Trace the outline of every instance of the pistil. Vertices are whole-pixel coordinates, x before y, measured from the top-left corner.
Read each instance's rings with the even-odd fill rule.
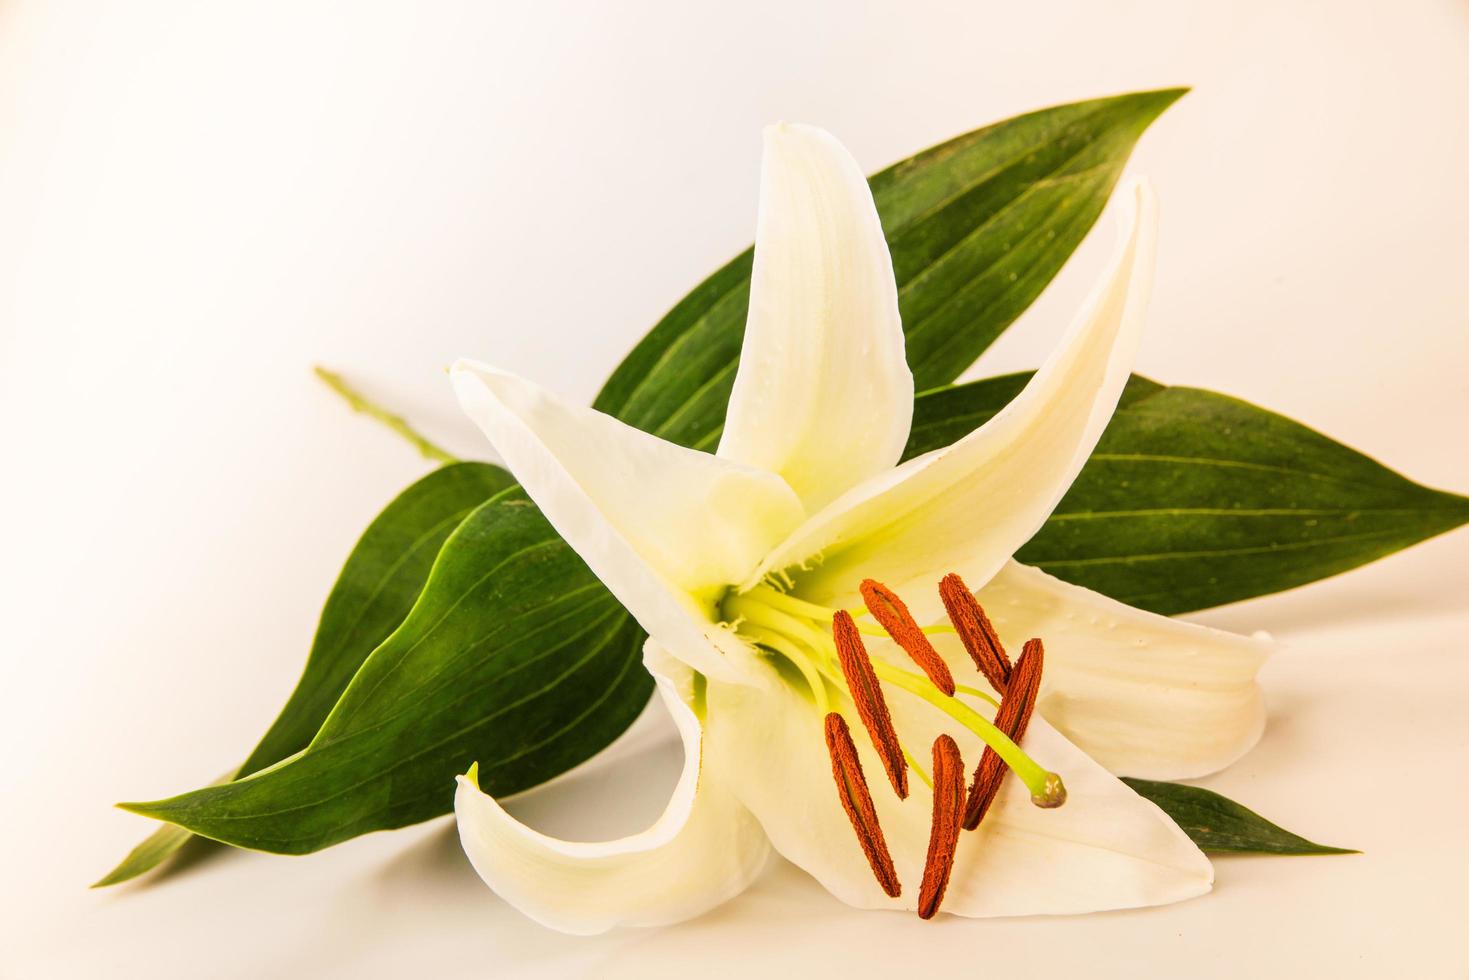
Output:
[[[1038,639],[1030,639],[1026,644],[1011,673],[1009,686],[996,714],[995,723],[1017,742],[1022,738],[1035,705],[1044,658],[1043,643]],[[975,771],[966,804],[963,825],[970,830],[977,828],[993,801],[1003,781],[1005,761],[987,746]],[[1065,802],[1065,791],[1058,779],[1055,784],[1044,786],[1039,794],[1032,788],[1032,802],[1041,807],[1056,807]]]

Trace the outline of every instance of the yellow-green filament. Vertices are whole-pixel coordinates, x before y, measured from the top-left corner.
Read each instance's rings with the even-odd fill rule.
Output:
[[[998,709],[1000,701],[985,691],[969,686],[955,683],[955,689],[956,693],[962,693],[982,699]]]
[[[825,683],[817,667],[807,655],[784,635],[758,625],[753,625],[747,628],[742,628],[741,632],[758,644],[771,648],[791,662],[800,672],[810,688],[818,710],[824,716],[831,710]]]
[[[811,608],[826,613],[824,608],[759,586],[744,594],[729,594],[721,605],[721,614],[728,622],[740,621],[740,631],[784,654],[805,674],[800,658],[786,651],[804,647],[811,655],[807,664],[831,678],[839,687],[845,685],[837,661],[835,644],[825,626],[829,620],[821,617],[822,628],[817,628],[808,612]],[[871,661],[877,677],[923,700],[951,717],[988,744],[1026,785],[1037,805],[1048,805],[1042,801],[1055,800],[1061,779],[1038,764],[990,721],[967,704],[942,692],[928,678],[893,666],[878,657]],[[976,688],[955,688],[994,703],[994,699]],[[772,593],[782,601],[783,609],[771,600]]]
[[[933,785],[931,778],[919,763],[906,748],[902,748],[902,754],[909,767],[912,768],[921,781],[932,791]]]

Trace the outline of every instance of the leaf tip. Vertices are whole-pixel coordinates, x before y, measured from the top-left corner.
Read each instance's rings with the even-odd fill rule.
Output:
[[[1181,98],[1191,92],[1191,87],[1187,86],[1172,87],[1141,91],[1133,93],[1132,97],[1143,103],[1147,104],[1149,111],[1145,122],[1150,122],[1155,119]]]
[[[161,815],[163,801],[151,801],[149,802],[119,802],[114,804],[115,808],[131,813],[153,819],[167,819]]]
[[[1465,521],[1469,521],[1469,496],[1462,495],[1452,492],[1444,491],[1444,495],[1448,498],[1448,509],[1456,512],[1464,517]]]
[[[88,886],[89,890],[102,889],[129,881],[137,877],[150,868],[135,866],[130,856],[102,877]]]

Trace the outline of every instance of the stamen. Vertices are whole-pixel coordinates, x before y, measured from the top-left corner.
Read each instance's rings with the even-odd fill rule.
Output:
[[[965,805],[964,772],[962,760],[957,744],[946,734],[940,734],[933,743],[933,807],[930,840],[918,904],[918,915],[927,920],[935,915],[943,899],[952,869]]]
[[[949,618],[974,662],[995,690],[1004,693],[1012,671],[1010,661],[991,622],[972,593],[957,574],[950,573],[941,580],[939,590]]]
[[[1022,739],[1035,704],[1043,665],[1044,652],[1042,643],[1038,638],[1027,641],[1010,677],[1010,683],[993,722],[1016,743]],[[1003,780],[1005,765],[999,755],[987,746],[975,771],[969,792],[963,824],[965,829],[972,830],[978,826],[992,803]],[[1054,774],[1049,774],[1042,789],[1032,792],[1032,803],[1045,808],[1060,806],[1066,799],[1065,787]]]
[[[1030,758],[1001,730],[990,720],[959,699],[942,695],[926,677],[897,668],[882,660],[871,661],[875,673],[882,681],[892,684],[926,702],[955,720],[993,747],[1009,767],[1031,789],[1034,800],[1049,799],[1060,781],[1057,775],[1047,771]],[[825,651],[829,661],[837,660],[837,650],[831,636],[796,623],[787,626],[796,637],[812,652]],[[836,682],[839,668],[834,665],[828,668],[830,675]]]
[[[889,897],[898,897],[901,893],[901,886],[881,830],[869,790],[845,719],[836,711],[825,716],[825,735],[839,796],[863,851],[879,885]]]
[[[833,636],[842,673],[862,721],[869,733],[875,750],[882,761],[894,790],[900,799],[908,797],[906,762],[884,697],[872,664],[858,631],[850,615],[844,611],[838,611],[833,617]]]
[[[902,599],[882,584],[867,578],[859,587],[867,609],[892,638],[927,675],[934,685],[951,697],[955,694],[955,684],[949,669],[912,616]]]

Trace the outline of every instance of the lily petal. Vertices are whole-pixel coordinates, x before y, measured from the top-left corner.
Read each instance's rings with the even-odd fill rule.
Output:
[[[1068,803],[1054,810],[1037,809],[1019,779],[1008,777],[988,815],[975,833],[963,835],[942,910],[966,917],[1077,913],[1168,904],[1208,893],[1213,883],[1213,866],[1188,836],[1154,804],[1136,794],[1041,718],[1033,718],[1022,744],[1026,751],[1066,780]],[[965,759],[977,758],[978,745],[963,747]]]
[[[914,382],[907,366],[892,263],[870,190],[860,167],[833,136],[812,126],[780,124],[766,128],[749,312],[738,371],[718,455],[783,475],[812,513],[849,488],[897,464],[910,432]]]
[[[1212,885],[1212,869],[1207,859],[1169,818],[1098,765],[1042,719],[1034,717],[1022,744],[1028,753],[1066,779],[1068,802],[1058,809],[1039,810],[1020,781],[1008,777],[980,830],[962,835],[942,911],[969,917],[1075,913],[1163,904],[1204,894]],[[862,739],[857,742],[882,827],[903,887],[899,898],[889,899],[875,881],[836,794],[815,708],[770,671],[769,683],[734,686],[711,681],[708,688],[709,720],[706,730],[707,763],[728,779],[739,800],[755,814],[777,851],[809,873],[840,900],[861,908],[916,909],[929,835],[931,793],[916,779],[908,801],[900,801],[884,786],[880,761]],[[983,743],[927,704],[895,691],[890,699],[900,736],[909,749],[928,745],[940,731],[954,736],[968,767],[978,761]],[[877,641],[873,652],[901,664],[902,653]]]
[[[876,880],[838,796],[824,734],[824,717],[807,697],[797,693],[770,665],[762,663],[754,669],[756,683],[731,685],[711,680],[707,688],[706,765],[720,772],[738,798],[757,818],[777,851],[817,879],[827,890],[846,903],[865,908],[915,908],[918,881],[909,862],[898,866],[904,894],[897,900],[888,898]],[[898,818],[913,813],[911,832],[925,834],[930,799],[918,784],[905,807],[899,807],[883,773],[883,764],[862,735],[853,739],[889,846],[907,850],[894,836]],[[842,711],[854,721],[859,715],[849,699],[843,698]]]
[[[1238,759],[1258,741],[1265,724],[1264,700],[1255,676],[1270,651],[1270,643],[1145,612],[1012,561],[976,594],[1007,647],[1017,649],[1030,636],[1045,640],[1047,666],[1037,709],[1052,724],[1111,772],[1151,779],[1193,779],[1221,769]],[[938,644],[953,668],[973,667],[957,643]]]
[[[668,443],[592,409],[567,403],[527,380],[482,364],[460,360],[450,373],[463,410],[478,424],[547,519],[648,632],[703,672],[728,678],[733,667],[711,641],[710,613],[693,595],[704,589],[743,579],[771,545],[798,523],[803,513],[799,500],[779,476]]]
[[[622,839],[596,843],[567,842],[544,835],[515,820],[468,776],[459,776],[455,805],[462,845],[477,872],[494,891],[525,914],[548,927],[572,934],[596,934],[617,926],[658,926],[695,917],[739,894],[758,874],[768,858],[769,845],[757,822],[701,762],[701,725],[693,709],[692,671],[653,649],[647,659],[660,693],[684,740],[685,768],[664,813],[647,831]]]
[[[936,617],[942,608],[933,585],[947,572],[956,571],[973,586],[986,582],[1047,518],[1089,456],[1115,408],[1138,346],[1153,267],[1155,208],[1148,186],[1139,182],[1123,195],[1134,203],[1132,227],[1124,230],[1121,253],[1056,351],[1012,402],[983,426],[947,448],[918,457],[845,494],[801,526],[769,556],[747,586],[764,576],[799,566],[795,591],[799,597],[830,606],[857,605],[859,581],[870,576],[903,595],[921,622]]]

